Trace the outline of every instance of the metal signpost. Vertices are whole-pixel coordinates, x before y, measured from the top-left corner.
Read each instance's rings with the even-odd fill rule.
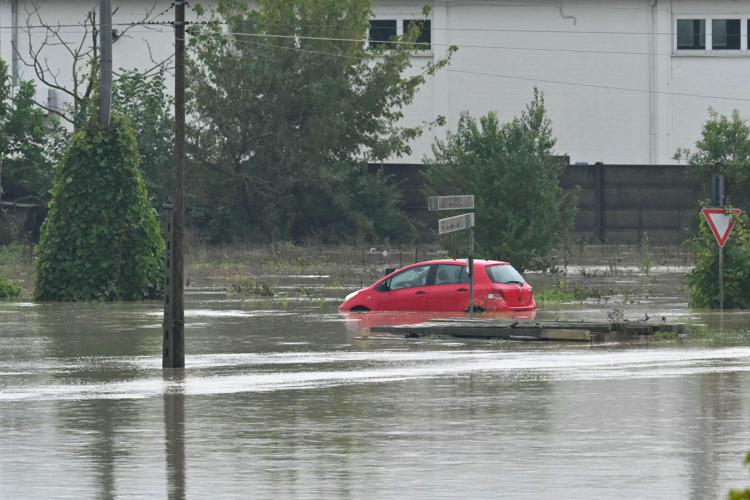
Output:
[[[438,221],[438,231],[440,235],[467,229],[469,230],[469,252],[468,265],[470,297],[469,300],[469,310],[470,316],[474,311],[474,271],[473,267],[474,251],[474,235],[475,217],[473,212],[442,219]],[[474,195],[458,195],[454,196],[441,196],[428,198],[428,209],[431,211],[454,210],[474,209]]]
[[[723,256],[723,248],[727,241],[737,219],[742,213],[741,209],[708,208],[701,210],[707,221],[710,228],[716,239],[719,246],[719,300],[720,310],[723,311],[724,307],[724,288],[723,277],[724,273]]]

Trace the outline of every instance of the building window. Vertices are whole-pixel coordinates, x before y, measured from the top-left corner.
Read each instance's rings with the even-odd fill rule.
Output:
[[[415,48],[417,50],[431,50],[431,20],[403,20],[403,33],[407,34],[412,27],[415,26],[419,28],[420,32],[419,36],[416,41]]]
[[[705,32],[706,24],[704,19],[677,19],[677,50],[705,50]]]
[[[741,21],[738,19],[712,19],[712,50],[740,50],[741,46]]]
[[[378,47],[391,45],[390,42],[397,38],[397,22],[394,18],[393,20],[370,20],[368,41],[370,47]]]

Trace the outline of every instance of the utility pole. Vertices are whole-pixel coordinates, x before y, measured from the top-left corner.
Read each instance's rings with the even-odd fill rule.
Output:
[[[185,368],[184,351],[184,280],[183,275],[184,193],[184,146],[185,124],[185,8],[186,0],[174,0],[175,14],[175,137],[172,205],[171,236],[168,241],[167,292],[165,300],[163,359],[162,368]]]
[[[100,48],[101,52],[100,85],[100,125],[105,128],[109,128],[110,120],[111,96],[112,86],[112,21],[111,0],[100,0]]]

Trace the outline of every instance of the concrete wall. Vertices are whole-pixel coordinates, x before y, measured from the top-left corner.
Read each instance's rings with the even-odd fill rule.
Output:
[[[652,165],[571,165],[567,167],[560,184],[567,191],[579,189],[578,211],[575,222],[575,239],[582,242],[635,244],[646,236],[649,242],[656,244],[680,244],[696,222],[698,215],[698,204],[701,197],[702,187],[689,177],[687,169],[683,166],[675,165],[658,166]],[[404,199],[405,209],[417,219],[428,222],[426,200],[423,190],[423,167],[409,164],[370,166],[371,174],[380,168],[400,184]]]
[[[680,244],[697,218],[701,187],[690,178],[685,167],[679,166],[627,165],[574,165],[567,168],[562,181],[563,189],[570,190],[576,186],[580,186],[578,212],[575,223],[576,240],[609,243],[637,243],[646,235],[650,243]]]

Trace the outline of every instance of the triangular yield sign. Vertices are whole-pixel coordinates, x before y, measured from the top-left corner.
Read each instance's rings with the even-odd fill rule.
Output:
[[[730,209],[713,208],[709,209],[703,209],[702,211],[720,247],[724,247],[733,228],[737,218],[742,214],[742,209]]]

